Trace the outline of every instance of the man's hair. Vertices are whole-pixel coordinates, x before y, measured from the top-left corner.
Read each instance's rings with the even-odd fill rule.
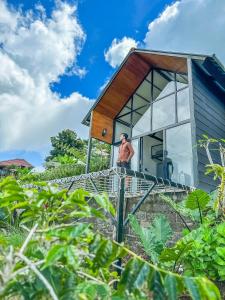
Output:
[[[123,135],[126,141],[128,138],[128,134],[126,133],[121,133],[121,135]]]

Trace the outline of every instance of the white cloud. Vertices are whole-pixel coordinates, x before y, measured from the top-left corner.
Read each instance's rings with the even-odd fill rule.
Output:
[[[218,0],[181,0],[174,3],[166,8],[159,16],[159,17],[149,24],[147,33],[144,41],[146,48],[173,51],[190,52],[195,53],[210,54],[215,53],[225,64],[225,50],[224,52],[225,44],[225,2]]]
[[[105,60],[114,68],[118,66],[122,61],[128,53],[131,48],[136,48],[138,44],[138,42],[131,38],[125,36],[120,40],[116,39],[113,39],[112,43],[108,50],[107,50],[104,52]]]
[[[90,107],[92,101],[76,92],[63,100],[58,94],[52,92],[50,88],[50,84],[59,80],[59,76],[68,73],[83,76],[85,71],[77,66],[77,58],[82,48],[85,38],[85,34],[76,16],[76,7],[57,1],[56,7],[52,13],[51,18],[46,18],[44,8],[39,6],[39,13],[30,12],[25,15],[20,11],[14,11],[7,6],[6,2],[0,0],[0,45],[3,45],[0,49],[0,130],[1,141],[0,146],[0,151],[25,149],[26,150],[41,150],[48,144],[50,136],[57,134],[57,132],[65,128],[75,129],[80,136],[87,136],[87,128],[80,124],[82,118],[86,113]]]
[[[159,15],[156,19],[149,23],[147,32],[143,42],[139,42],[129,38],[125,37],[121,40],[114,39],[110,47],[105,53],[105,60],[113,67],[118,66],[128,51],[130,47],[135,47],[139,45],[144,48],[155,50],[173,51],[206,54],[211,54],[215,53],[225,64],[225,16],[225,1],[219,0],[179,0],[166,7]]]

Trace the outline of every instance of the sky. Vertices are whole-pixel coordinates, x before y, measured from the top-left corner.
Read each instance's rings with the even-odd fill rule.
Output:
[[[131,47],[137,47],[157,50],[178,51],[206,54],[215,54],[225,65],[225,0],[182,0],[178,1],[162,0],[115,0],[111,1],[99,0],[69,0],[65,1],[59,0],[26,0],[22,1],[10,0],[0,0],[0,152],[0,160],[19,158],[24,158],[36,166],[40,166],[43,162],[50,149],[50,137],[67,128],[75,130],[81,138],[88,138],[88,128],[82,125],[81,121],[88,111],[112,75],[116,70]]]

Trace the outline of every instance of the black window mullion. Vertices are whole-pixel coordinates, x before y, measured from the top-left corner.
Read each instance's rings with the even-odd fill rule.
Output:
[[[132,95],[131,104],[131,112],[130,127],[130,138],[132,138],[132,134],[133,120],[133,97]]]
[[[152,123],[153,117],[153,100],[154,102],[153,95],[153,90],[154,86],[153,85],[153,81],[154,71],[152,71],[152,75],[151,78],[152,82],[151,87],[151,110],[150,115],[151,113],[150,122],[150,129],[152,132],[153,128],[153,121]]]
[[[175,123],[178,123],[178,116],[177,101],[177,84],[176,77],[176,73],[174,74],[175,78]]]

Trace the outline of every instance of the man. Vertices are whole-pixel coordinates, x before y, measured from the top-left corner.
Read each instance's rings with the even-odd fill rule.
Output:
[[[119,150],[117,164],[118,167],[121,167],[129,169],[131,168],[131,164],[130,163],[132,158],[134,154],[134,152],[133,148],[131,144],[128,140],[128,135],[125,133],[121,133],[120,137],[121,143]]]

